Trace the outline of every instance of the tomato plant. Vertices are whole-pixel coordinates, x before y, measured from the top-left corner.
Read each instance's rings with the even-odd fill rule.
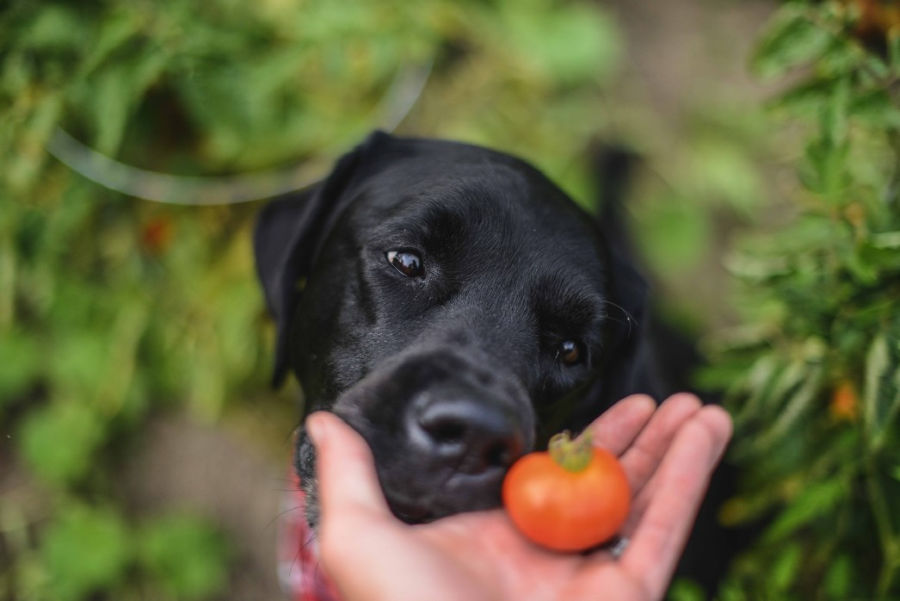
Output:
[[[614,455],[607,451],[593,446],[588,430],[572,441],[568,432],[559,433],[551,439],[548,451],[531,453],[518,460],[510,469],[503,483],[503,501],[509,515],[516,527],[531,540],[550,549],[561,551],[579,551],[598,545],[608,540],[620,529],[628,514],[630,503],[630,492],[625,472]]]

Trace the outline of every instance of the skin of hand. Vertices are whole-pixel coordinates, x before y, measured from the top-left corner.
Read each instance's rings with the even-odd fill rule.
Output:
[[[620,534],[631,540],[619,559],[602,549],[588,554],[565,554],[543,550],[517,532],[503,509],[454,515],[428,524],[410,526],[393,517],[380,489],[369,447],[356,432],[333,414],[318,411],[307,419],[306,426],[316,448],[321,514],[319,540],[322,565],[337,587],[344,601],[393,601],[409,599],[491,601],[509,600],[564,601],[615,599],[619,601],[653,601],[663,597],[712,475],[732,434],[732,420],[720,406],[703,406],[695,396],[685,393],[673,395],[658,407],[649,396],[632,395],[612,407],[591,424],[595,444],[616,453],[625,469],[632,492],[632,510]]]

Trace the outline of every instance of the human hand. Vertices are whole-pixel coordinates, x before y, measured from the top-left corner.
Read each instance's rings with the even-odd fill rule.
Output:
[[[632,490],[632,510],[620,534],[631,541],[618,559],[605,549],[586,554],[562,554],[542,549],[522,537],[502,509],[454,515],[428,524],[410,526],[394,518],[379,487],[370,450],[363,439],[336,416],[322,412],[309,416],[306,427],[316,447],[321,516],[319,541],[322,565],[346,601],[393,601],[408,599],[487,601],[514,600],[552,601],[606,598],[627,601],[648,601],[662,599],[708,485],[709,479],[731,435],[731,419],[721,407],[703,406],[693,394],[677,394],[658,406],[646,395],[631,396],[613,406],[590,425],[595,442],[620,457]]]

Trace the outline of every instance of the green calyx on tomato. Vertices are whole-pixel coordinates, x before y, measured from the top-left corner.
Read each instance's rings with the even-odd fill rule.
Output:
[[[554,435],[550,440],[548,446],[548,452],[555,462],[561,467],[570,472],[579,472],[587,468],[593,456],[593,447],[590,429],[584,431],[573,440],[568,430]]]

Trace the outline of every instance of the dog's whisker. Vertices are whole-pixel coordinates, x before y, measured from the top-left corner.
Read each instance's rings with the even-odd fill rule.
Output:
[[[272,527],[286,516],[293,513],[297,511],[301,511],[304,509],[304,505],[301,504],[278,512],[269,520],[263,528],[262,531],[265,531]]]
[[[608,299],[604,299],[603,303],[611,306],[620,311],[625,318],[624,322],[615,319],[608,315],[607,318],[618,323],[623,324],[628,326],[628,334],[630,337],[633,328],[638,325],[639,325],[637,321],[629,311],[624,307]]]

